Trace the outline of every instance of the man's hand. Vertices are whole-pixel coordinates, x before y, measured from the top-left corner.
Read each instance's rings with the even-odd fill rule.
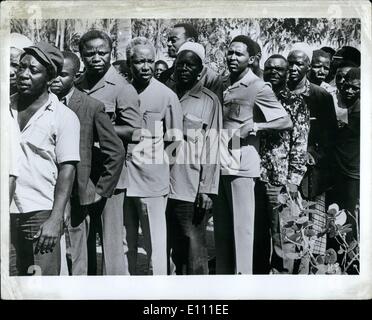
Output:
[[[198,194],[197,203],[197,208],[201,209],[208,210],[212,209],[213,203],[212,199],[206,194],[204,193],[200,193]]]
[[[102,198],[102,196],[101,196],[97,193],[95,193],[95,198],[93,202],[94,203],[98,203]]]
[[[316,162],[314,158],[311,154],[312,153],[307,152],[307,163],[308,165],[312,165],[312,166],[316,164]]]
[[[297,199],[298,195],[298,186],[294,184],[288,184],[288,191],[290,195],[293,200]]]
[[[253,131],[254,127],[254,123],[253,121],[249,121],[249,122],[243,125],[240,129],[240,137],[244,139],[244,138],[248,137],[251,132]]]
[[[35,249],[35,255],[39,252],[44,253],[52,252],[54,247],[58,242],[60,238],[63,224],[63,220],[50,217],[41,225],[39,230],[33,238],[37,241]]]

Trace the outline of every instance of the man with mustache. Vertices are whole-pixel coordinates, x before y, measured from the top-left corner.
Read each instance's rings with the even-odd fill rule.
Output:
[[[63,52],[64,64],[61,72],[51,85],[51,91],[57,95],[59,99],[77,115],[81,124],[80,131],[80,152],[81,160],[77,166],[74,186],[71,198],[66,237],[70,239],[70,248],[72,264],[72,275],[88,275],[88,245],[87,240],[89,232],[93,204],[103,198],[110,198],[113,194],[121,173],[125,156],[123,144],[115,132],[112,124],[105,111],[103,103],[78,90],[73,84],[80,67],[80,59],[72,52]],[[94,150],[94,143],[98,142],[103,160],[101,170],[97,172],[93,172],[91,164],[97,162],[97,154]]]
[[[144,238],[144,246],[147,253],[147,262],[146,266],[149,274],[158,275],[167,275],[167,264],[166,219],[165,215],[167,196],[169,192],[170,166],[166,158],[165,149],[166,144],[170,141],[182,141],[182,111],[180,103],[175,93],[166,86],[154,78],[155,60],[155,48],[147,38],[139,37],[131,40],[126,50],[128,63],[132,77],[132,83],[139,95],[143,120],[143,130],[140,143],[136,145],[131,154],[131,158],[128,162],[128,184],[125,201],[124,218],[127,233],[129,270],[131,275],[137,275],[138,228],[140,224]],[[171,140],[172,130],[178,130],[178,134]]]
[[[78,118],[73,112],[60,102],[54,94],[49,92],[49,88],[54,78],[61,72],[63,65],[63,56],[57,48],[45,42],[40,42],[33,46],[24,48],[17,74],[17,93],[11,97],[11,103],[10,107],[13,118],[17,121],[21,135],[22,153],[19,162],[19,173],[14,198],[17,211],[11,210],[11,220],[10,275],[25,275],[39,272],[43,275],[59,275],[60,269],[60,249],[59,242],[61,234],[65,207],[69,199],[74,179],[76,163],[80,161],[79,150],[79,142],[80,126]]]
[[[306,163],[307,143],[310,124],[310,113],[302,97],[291,93],[286,85],[288,70],[288,62],[282,55],[272,55],[265,61],[263,79],[270,83],[275,94],[279,101],[290,116],[293,124],[293,130],[284,130],[279,132],[273,131],[262,132],[260,142],[261,170],[260,178],[256,184],[256,194],[257,198],[256,213],[257,222],[264,220],[263,225],[269,224],[272,247],[271,259],[270,263],[264,246],[267,242],[268,230],[255,230],[255,240],[261,248],[256,253],[257,258],[264,259],[264,266],[260,273],[267,273],[270,265],[272,272],[293,273],[293,260],[287,259],[283,256],[282,250],[279,217],[278,206],[279,206],[278,197],[280,193],[288,191],[295,200],[297,196],[298,188],[306,171]]]
[[[253,244],[255,204],[254,189],[255,180],[260,174],[259,139],[256,135],[258,131],[267,130],[280,130],[292,128],[292,123],[289,116],[277,99],[271,87],[253,73],[252,69],[256,59],[256,43],[246,36],[241,35],[234,38],[230,44],[227,53],[227,62],[230,73],[229,84],[224,93],[224,121],[223,126],[228,135],[222,135],[225,151],[228,156],[222,163],[221,176],[217,202],[214,207],[214,223],[216,254],[216,274],[252,274]]]
[[[142,123],[142,117],[139,106],[139,98],[136,91],[115,69],[111,64],[112,40],[104,31],[92,30],[84,34],[80,40],[79,49],[86,70],[84,74],[80,76],[76,83],[76,87],[96,99],[104,103],[106,112],[109,116],[114,126],[115,131],[122,140],[127,151],[129,143],[133,142],[132,136],[136,129],[141,129]],[[107,275],[122,275],[129,274],[127,259],[124,253],[123,246],[124,231],[123,222],[123,217],[124,195],[126,187],[126,165],[124,165],[120,178],[115,191],[111,198],[103,199],[97,203],[97,208],[98,214],[102,213],[100,219],[102,224],[103,260],[103,273]],[[94,257],[89,274],[95,274]],[[92,234],[92,242],[96,236]]]

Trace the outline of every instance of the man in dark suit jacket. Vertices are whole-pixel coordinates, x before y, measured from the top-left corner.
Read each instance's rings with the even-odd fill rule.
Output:
[[[307,198],[311,199],[322,194],[331,187],[332,183],[331,170],[334,165],[334,145],[337,132],[337,121],[332,96],[324,89],[317,85],[312,83],[307,79],[306,75],[309,70],[310,59],[305,52],[298,50],[293,50],[288,56],[289,69],[288,88],[294,93],[301,95],[304,99],[310,111],[310,129],[308,141],[308,170],[302,183],[301,187],[303,195]]]
[[[88,255],[87,238],[90,226],[88,213],[92,214],[94,210],[94,204],[98,202],[103,198],[110,198],[114,191],[121,173],[124,161],[124,147],[122,142],[115,132],[111,121],[105,111],[104,104],[75,88],[74,83],[75,76],[80,67],[80,60],[76,55],[70,52],[63,52],[64,58],[64,66],[60,76],[51,84],[51,89],[60,99],[63,103],[76,113],[80,121],[80,153],[81,161],[77,166],[76,177],[71,199],[71,214],[68,223],[68,234],[71,243],[72,275],[86,275],[88,268]],[[95,239],[92,239],[92,244],[95,250]],[[99,150],[95,143],[99,142]]]

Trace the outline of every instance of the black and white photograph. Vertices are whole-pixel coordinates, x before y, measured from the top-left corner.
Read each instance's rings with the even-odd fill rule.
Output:
[[[371,298],[370,202],[371,40],[370,4],[365,1],[332,3],[309,1],[291,9],[291,2],[275,1],[271,3],[247,1],[226,2],[198,1],[193,8],[181,2],[108,2],[95,7],[94,2],[26,1],[21,8],[6,1],[2,7],[1,32],[3,58],[1,62],[1,261],[2,295],[8,299],[37,298],[149,298],[233,298],[292,297],[303,289],[299,283],[324,289],[317,294],[304,292],[306,298]],[[192,287],[182,292],[181,286]]]

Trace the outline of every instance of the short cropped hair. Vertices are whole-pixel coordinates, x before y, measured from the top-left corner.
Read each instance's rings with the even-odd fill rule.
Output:
[[[111,52],[112,48],[112,40],[110,36],[106,33],[100,30],[91,30],[87,32],[81,37],[79,44],[79,52],[82,53],[83,48],[86,42],[87,42],[94,39],[101,39],[108,43]]]
[[[332,57],[333,57],[333,56],[336,52],[333,48],[326,46],[323,47],[319,49],[327,53]]]
[[[136,47],[138,45],[146,46],[152,50],[155,56],[155,48],[151,41],[148,39],[144,37],[136,37],[131,40],[126,49],[126,53],[127,63],[129,66],[131,58],[134,52],[134,47]]]
[[[76,75],[80,69],[80,62],[81,64],[79,57],[75,54],[71,52],[65,51],[62,52],[64,59],[70,60],[73,64],[74,68],[73,69],[74,74]]]
[[[180,23],[175,25],[174,24],[173,28],[178,28],[183,27],[185,30],[185,34],[186,38],[192,38],[196,43],[198,40],[198,33],[196,29],[193,25],[186,23]]]
[[[356,68],[354,67],[350,69],[345,76],[345,81],[347,80],[351,81],[356,80],[360,80],[361,77],[360,72],[360,68]]]
[[[247,36],[243,35],[237,35],[231,42],[231,43],[236,42],[240,42],[246,45],[247,47],[247,51],[249,54],[249,56],[255,56],[258,54],[257,49],[257,45],[259,49],[260,48],[259,45],[253,40]],[[262,51],[260,49],[258,50]]]
[[[350,61],[343,61],[343,60],[337,65],[337,69],[341,68],[352,67],[359,67],[356,64]]]
[[[270,59],[281,59],[285,61],[286,63],[287,61],[287,59],[282,55],[278,54],[274,54],[270,56],[269,56],[266,61]]]
[[[322,50],[314,50],[313,53],[312,57],[312,61],[310,62],[312,62],[317,58],[321,57],[331,60],[331,58],[330,54]]]
[[[165,65],[168,70],[168,64],[163,60],[158,60],[155,62],[155,66],[159,64],[161,64]]]

